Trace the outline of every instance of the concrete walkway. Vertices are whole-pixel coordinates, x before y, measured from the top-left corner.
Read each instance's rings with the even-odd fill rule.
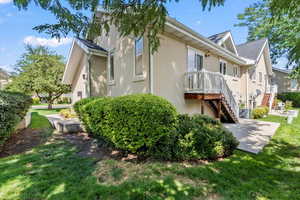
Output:
[[[73,105],[69,104],[56,104],[51,107],[54,109],[58,109],[69,108]],[[48,105],[34,105],[30,107],[33,109],[47,109],[48,107]]]
[[[265,145],[267,145],[272,137],[273,136],[280,125],[280,123],[266,122],[256,120],[248,119],[239,119],[240,123],[238,124],[224,124],[225,127],[232,132],[235,137],[237,138],[240,143],[238,147],[238,149],[249,152],[257,154],[258,153],[263,149]]]

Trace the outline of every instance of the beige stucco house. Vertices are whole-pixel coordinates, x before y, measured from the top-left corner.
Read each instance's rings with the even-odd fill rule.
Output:
[[[121,37],[113,26],[108,35],[104,34],[91,41],[78,38],[74,39],[62,82],[72,85],[73,102],[89,96],[117,96],[135,93],[151,93],[165,98],[175,105],[179,112],[192,114],[197,113],[207,114],[225,121],[238,122],[240,106],[250,109],[263,103],[264,95],[271,92],[270,79],[273,73],[269,52],[268,40],[264,39],[239,45],[235,44],[230,31],[214,35],[207,38],[174,19],[168,17],[165,26],[165,30],[160,35],[160,46],[157,52],[152,54],[149,50],[149,46],[146,37],[139,38],[129,37]],[[103,13],[98,12],[96,17],[102,17]]]
[[[273,68],[274,76],[274,81],[278,86],[278,93],[289,92],[299,92],[300,90],[300,85],[297,80],[291,79],[289,77],[290,72],[291,74],[291,70],[282,69],[278,68]]]

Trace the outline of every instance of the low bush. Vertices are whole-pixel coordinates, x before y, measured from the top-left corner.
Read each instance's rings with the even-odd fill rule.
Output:
[[[257,119],[262,118],[267,115],[268,115],[269,111],[269,108],[265,106],[261,106],[263,107],[258,107],[252,110],[252,115],[254,119]]]
[[[32,103],[33,105],[37,105],[41,103],[39,98],[37,97],[33,97],[32,99]]]
[[[288,92],[284,93],[281,93],[277,95],[277,98],[284,102],[288,101],[292,101],[293,102],[293,106],[296,107],[298,107],[299,109],[300,105],[300,92]]]
[[[71,102],[71,98],[69,97],[61,97],[55,102],[58,104],[70,104]]]
[[[293,102],[291,101],[286,101],[285,104],[285,111],[291,110],[293,107]]]
[[[149,155],[162,138],[167,138],[173,132],[176,122],[177,113],[175,107],[166,100],[160,97],[148,94],[137,94],[135,95],[130,95],[112,98],[110,99],[104,98],[93,101],[85,106],[84,110],[87,115],[87,123],[94,135],[100,135],[114,144],[117,148],[141,155]]]
[[[10,136],[15,130],[15,128],[19,122],[23,119],[26,114],[32,103],[32,99],[28,96],[20,93],[8,92],[4,91],[0,91],[0,149],[3,144]]]
[[[215,159],[217,158],[231,155],[236,148],[238,144],[238,142],[231,132],[227,131],[220,122],[209,117],[204,115],[193,115],[195,116],[180,115],[178,119],[177,133],[179,137],[178,144],[179,148],[181,153],[177,154],[178,158],[182,160],[189,159]]]
[[[59,111],[59,113],[63,118],[67,119],[71,118],[75,118],[77,116],[72,109],[63,109]]]

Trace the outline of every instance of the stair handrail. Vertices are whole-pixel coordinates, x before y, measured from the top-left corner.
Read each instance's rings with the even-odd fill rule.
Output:
[[[216,94],[222,94],[227,102],[231,108],[236,118],[238,118],[239,114],[238,115],[239,110],[238,106],[232,93],[224,77],[225,76],[218,72],[212,72],[204,70],[200,70],[202,71],[186,72],[185,75],[185,88],[186,92],[194,92]]]

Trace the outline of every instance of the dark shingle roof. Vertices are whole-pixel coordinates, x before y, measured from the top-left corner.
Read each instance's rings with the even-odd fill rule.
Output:
[[[222,40],[225,35],[231,31],[224,31],[226,32],[219,33],[208,37],[208,39],[212,40],[213,42],[217,43],[221,40]]]
[[[87,47],[91,49],[99,50],[102,51],[106,52],[108,51],[98,45],[89,40],[87,40],[80,38],[76,38]]]
[[[266,38],[258,40],[242,44],[236,46],[237,51],[240,57],[241,56],[249,59],[256,60],[257,60],[260,53],[264,45],[267,40]]]

